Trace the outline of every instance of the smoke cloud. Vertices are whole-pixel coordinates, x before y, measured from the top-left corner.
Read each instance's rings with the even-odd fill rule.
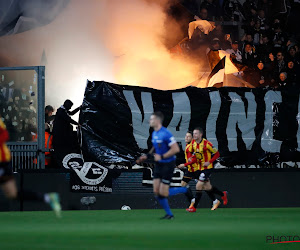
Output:
[[[197,75],[197,66],[182,58],[176,57],[170,53],[163,43],[166,33],[164,22],[171,22],[174,20],[168,18],[164,11],[166,7],[167,1],[161,1],[158,5],[158,1],[151,1],[131,0],[129,1],[106,1],[105,10],[109,13],[105,18],[108,22],[104,27],[103,31],[105,44],[114,55],[119,55],[114,61],[114,75],[118,83],[133,85],[139,85],[161,89],[173,89],[183,87],[195,80]]]
[[[86,80],[103,80],[122,84],[143,86],[161,89],[174,89],[184,87],[195,80],[197,76],[199,65],[193,63],[184,58],[179,58],[171,54],[164,44],[166,33],[165,22],[174,22],[164,13],[169,1],[147,0],[91,0],[87,1],[77,0],[71,0],[67,6],[51,24],[22,33],[0,38],[0,57],[9,58],[7,66],[17,66],[40,65],[42,55],[44,50],[46,57],[46,103],[59,107],[65,99],[70,98],[76,106],[82,103]],[[177,32],[176,23],[174,23],[174,37],[178,36]]]

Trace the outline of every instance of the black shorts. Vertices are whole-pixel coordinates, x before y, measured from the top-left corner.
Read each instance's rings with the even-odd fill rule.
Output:
[[[186,171],[182,180],[183,181],[187,183],[188,183],[192,180],[195,179],[193,180],[198,180],[200,175],[200,170],[194,171],[196,172],[191,172],[187,170]]]
[[[13,173],[12,169],[11,164],[10,162],[3,162],[1,163],[0,164],[0,185],[3,184],[8,181],[12,179],[13,179]]]
[[[204,182],[210,181],[209,180],[209,179],[211,176],[213,169],[206,169],[201,171],[200,172],[199,181]]]
[[[174,173],[175,165],[176,167],[175,161],[171,161],[173,162],[161,162],[163,163],[157,162],[155,165],[153,175],[153,179],[161,179],[162,183],[170,185]]]

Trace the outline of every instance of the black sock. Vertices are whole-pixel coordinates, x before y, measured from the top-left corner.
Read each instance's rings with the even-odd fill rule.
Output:
[[[216,194],[222,196],[220,197],[224,196],[224,193],[214,186],[213,185],[211,191]]]
[[[197,208],[197,207],[202,196],[202,191],[200,190],[196,190],[196,194],[194,207]]]
[[[191,188],[187,186],[187,192],[185,194],[189,202],[192,202],[190,201],[194,198]]]
[[[206,192],[209,197],[213,202],[214,200],[215,202],[216,198],[213,192],[211,191],[213,190],[206,190]]]
[[[27,191],[26,190],[22,191],[18,191],[18,195],[17,198],[18,200],[29,201],[35,201],[44,202],[44,195],[36,192],[31,191]]]

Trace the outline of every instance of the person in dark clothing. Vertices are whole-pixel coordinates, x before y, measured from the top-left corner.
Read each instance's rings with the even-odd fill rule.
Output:
[[[51,105],[47,105],[45,108],[45,118],[46,122],[49,116],[50,117],[53,115],[54,109]]]
[[[75,135],[74,135],[72,123],[74,126],[79,124],[70,117],[75,114],[80,110],[81,106],[72,111],[69,110],[73,107],[73,103],[69,100],[66,100],[62,106],[57,110],[56,115],[53,126],[53,145],[55,157],[58,165],[62,165],[62,161],[65,156],[70,153],[76,153],[78,150],[78,143]]]
[[[201,20],[208,20],[208,10],[205,8],[200,8],[200,15],[199,16]]]
[[[279,51],[280,51],[285,48],[284,47],[287,41],[286,34],[282,31],[281,26],[279,23],[275,23],[277,24],[274,24],[274,31],[272,35],[272,39],[274,46],[274,51],[278,52]]]
[[[256,47],[257,49],[256,51],[260,61],[261,59],[263,62],[267,62],[269,59],[269,54],[272,53],[272,44],[271,44],[267,35],[262,35],[261,39],[260,40],[260,44]]]
[[[258,46],[260,43],[262,37],[265,32],[262,28],[261,30],[261,24],[259,20],[256,20],[253,32],[253,44],[256,46]]]
[[[200,9],[204,9],[203,8],[207,10],[208,14],[208,20],[213,20],[217,15],[217,6],[215,5],[213,0],[206,0],[201,4]]]
[[[300,63],[299,62],[295,62],[293,68],[295,69],[296,75],[296,79],[295,80],[296,84],[299,84],[300,82],[300,72],[299,74],[300,70]]]
[[[281,72],[279,76],[278,86],[279,85],[281,87],[283,87],[289,85],[289,81],[287,75],[287,73],[285,72]]]
[[[287,61],[293,61],[295,64],[295,62],[299,63],[300,61],[300,59],[296,52],[296,50],[294,46],[291,46],[288,51],[287,57]]]
[[[238,21],[245,20],[244,11],[242,6],[240,2],[235,0],[220,0],[217,6],[218,8],[218,15],[224,17],[224,20],[229,21]]]
[[[258,18],[261,19],[265,20],[267,23],[267,20],[269,20],[271,15],[272,5],[272,1],[266,0],[259,0],[257,4],[257,7],[259,11],[258,10],[259,15]],[[264,13],[262,14],[261,10],[263,10]],[[265,14],[264,15],[264,16],[261,15]]]
[[[73,104],[70,100],[66,100],[62,106],[57,110],[56,115],[56,119],[55,117],[53,132],[55,137],[59,136],[60,140],[59,139],[60,143],[66,144],[70,144],[70,141],[62,139],[62,138],[66,137],[66,139],[72,138],[73,130],[72,123],[73,125],[77,125],[79,124],[70,117],[71,116],[75,114],[80,110],[81,106],[72,111],[69,110],[72,108]]]
[[[49,130],[51,126],[52,126],[54,118],[56,117],[53,115],[54,109],[51,105],[47,105],[45,108],[45,127],[46,131],[48,128]]]
[[[270,55],[270,58],[272,62],[272,67],[271,65],[273,72],[273,82],[276,81],[278,81],[278,77],[281,72],[285,72],[286,70],[286,64],[284,59],[285,59],[283,52],[279,51],[276,56],[277,61],[276,59],[275,61],[273,54],[271,57]]]
[[[298,68],[296,67],[300,65],[296,63],[296,66],[295,63],[293,61],[289,61],[287,65],[288,66],[287,69],[287,77],[291,83],[296,83],[299,81],[299,77],[298,74],[299,76],[298,70],[299,72],[299,66],[298,69],[296,69]]]
[[[248,33],[250,34],[246,34],[242,37],[241,42],[241,51],[244,52],[245,50],[246,45],[249,44],[251,45],[253,51],[256,48],[253,45],[253,38],[252,34]]]
[[[245,45],[245,50],[242,56],[242,60],[243,64],[251,69],[255,69],[257,64],[257,56],[253,49],[252,45],[249,43]]]
[[[265,11],[262,9],[258,10],[257,22],[258,20],[260,23],[260,29],[262,30],[266,30],[268,29],[267,20],[265,15]]]
[[[253,80],[252,84],[255,86],[265,87],[266,86],[270,86],[271,84],[270,70],[266,69],[264,64],[261,60],[257,65],[257,67],[253,75]]]
[[[244,80],[250,83],[253,82],[253,79],[255,71],[257,64],[257,56],[254,51],[252,45],[248,43],[248,44],[245,45],[245,50],[242,56],[242,64],[246,67],[244,71],[244,77],[243,75]]]

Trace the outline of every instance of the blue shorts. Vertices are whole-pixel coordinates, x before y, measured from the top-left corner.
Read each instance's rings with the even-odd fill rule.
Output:
[[[174,172],[174,170],[176,166],[175,161],[170,161],[172,162],[162,162],[164,163],[157,162],[155,165],[153,175],[153,179],[161,179],[162,183],[169,185],[170,185]]]

